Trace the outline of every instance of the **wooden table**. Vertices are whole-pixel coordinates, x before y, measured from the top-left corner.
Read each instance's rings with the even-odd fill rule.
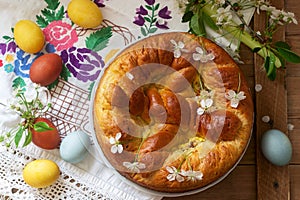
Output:
[[[193,195],[175,198],[164,198],[164,200],[175,199],[203,200],[212,199],[217,200],[221,199],[238,200],[251,200],[255,199],[268,200],[300,200],[300,85],[300,65],[287,63],[286,70],[280,70],[275,81],[268,80],[262,67],[263,62],[261,58],[255,55],[246,47],[242,46],[241,53],[241,57],[245,64],[240,66],[245,74],[248,78],[248,82],[251,87],[254,101],[256,106],[256,118],[254,126],[254,131],[251,142],[245,155],[240,163],[234,171],[224,180],[215,186],[203,192]],[[271,164],[262,156],[260,148],[260,140],[262,133],[271,128],[276,128],[288,134],[293,146],[293,156],[289,166],[277,167]],[[300,54],[300,25],[290,25],[276,33],[276,38],[287,41],[298,55]],[[273,0],[272,4],[279,8],[284,8],[288,11],[294,12],[300,24],[300,11],[297,0]],[[260,29],[264,24],[264,18],[261,14],[260,16],[255,16],[253,26]],[[274,124],[269,124],[262,122],[261,118],[266,115],[269,115]],[[263,86],[263,90],[257,94],[253,88],[258,83]],[[288,123],[294,124],[294,129],[288,132],[287,125]]]

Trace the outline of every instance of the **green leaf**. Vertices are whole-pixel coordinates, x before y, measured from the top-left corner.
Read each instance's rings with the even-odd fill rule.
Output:
[[[62,6],[55,15],[55,19],[58,20],[62,20],[64,16],[64,11],[65,13],[64,8],[63,6]]]
[[[291,48],[288,43],[281,41],[279,41],[275,43],[275,47],[277,48],[281,48],[290,50]]]
[[[41,12],[47,20],[49,22],[51,22],[56,20],[55,17],[55,12],[47,9],[43,9]]]
[[[264,63],[264,67],[266,71],[267,73],[269,69],[269,67],[270,58],[268,55],[265,59]]]
[[[37,122],[36,124],[35,122],[33,129],[34,127],[34,130],[38,132],[42,132],[50,130],[55,130],[49,126],[46,122]]]
[[[23,127],[19,127],[18,131],[17,131],[15,136],[14,139],[14,141],[17,148],[22,137],[24,130],[24,128]]]
[[[260,51],[261,49],[261,47],[256,47],[251,51],[254,53],[256,53]]]
[[[144,35],[142,36],[147,36],[147,33],[144,27],[141,27],[141,33]]]
[[[190,21],[193,15],[194,15],[192,11],[189,11],[187,12],[183,15],[182,20],[181,22],[184,23]]]
[[[86,47],[94,51],[99,51],[107,47],[107,45],[109,41],[110,37],[112,37],[112,32],[111,27],[105,27],[93,33],[88,37],[86,39],[85,44],[86,42]]]
[[[48,5],[47,8],[51,10],[56,10],[58,7],[60,3],[59,4],[59,0],[45,0],[45,1],[47,4]]]
[[[9,36],[3,36],[2,38],[9,41],[15,39]]]
[[[145,6],[147,9],[152,11],[152,7],[148,5],[145,5]]]
[[[30,144],[32,140],[32,135],[31,131],[28,131],[28,135],[27,133],[25,140],[23,144],[23,148],[24,147]]]
[[[67,67],[64,65],[60,74],[60,77],[66,81],[68,81],[68,78],[71,77],[71,74]]]
[[[38,16],[36,16],[37,20],[36,21],[38,25],[42,28],[44,28],[49,24],[43,16],[36,15]]]
[[[285,68],[286,63],[284,58],[280,55],[278,51],[274,50],[273,52],[277,57],[280,61],[281,65],[280,67]]]
[[[150,29],[149,32],[150,33],[155,33],[157,30],[158,29],[154,27]]]
[[[147,22],[151,23],[151,19],[148,17],[144,17],[144,18]]]
[[[54,88],[58,85],[59,79],[56,79],[55,81],[48,85],[47,84],[47,89],[50,90]]]
[[[157,3],[154,8],[154,11],[158,10],[158,9],[160,5],[160,3]]]
[[[26,85],[25,81],[20,77],[18,77],[13,80],[13,84],[12,85],[13,89],[24,88]]]
[[[212,30],[216,30],[215,31],[219,29],[218,26],[217,26],[212,18],[204,12],[202,14],[202,18],[206,25],[212,29]]]
[[[267,74],[267,77],[271,80],[275,80],[276,76],[276,69],[275,64],[276,58],[274,54],[272,53],[271,52],[269,57],[268,55],[265,60],[264,66],[266,70]]]
[[[95,82],[92,82],[88,88],[89,93],[88,97],[90,101],[91,100],[91,96],[93,88],[94,88]]]
[[[299,56],[295,53],[288,49],[282,48],[277,48],[278,53],[287,61],[293,63],[300,63],[300,56]]]
[[[198,13],[194,15],[191,19],[190,24],[190,26],[194,33],[200,36],[205,36],[206,34],[206,33],[203,21],[201,19],[202,12],[198,12]]]

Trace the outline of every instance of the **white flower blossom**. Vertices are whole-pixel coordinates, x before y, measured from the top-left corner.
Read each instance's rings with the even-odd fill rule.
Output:
[[[267,5],[263,5],[259,8],[263,11],[271,12],[275,10],[276,10],[276,8],[272,6]]]
[[[266,115],[267,116],[263,116],[262,119],[262,121],[266,123],[270,122],[270,117]]]
[[[222,7],[217,9],[217,14],[211,16],[214,17],[217,19],[217,23],[216,24],[220,26],[222,26],[230,24],[230,20],[232,19],[232,15],[231,10],[230,12],[231,6],[229,5],[225,8]]]
[[[180,171],[178,170],[173,166],[169,167],[168,165],[166,168],[166,169],[169,173],[167,177],[167,178],[169,181],[173,181],[175,180],[179,182],[183,182],[184,181],[184,177],[182,176]]]
[[[208,109],[212,107],[213,103],[213,100],[211,99],[202,99],[200,102],[200,106],[197,110],[197,114],[200,115],[204,114],[204,112],[208,110]]]
[[[213,99],[214,94],[215,92],[213,91],[201,90],[199,96],[196,96],[192,99],[197,102],[198,105],[200,105],[201,100],[206,99]]]
[[[193,181],[193,182],[198,180],[202,180],[203,176],[203,173],[199,171],[195,171],[191,170],[187,171],[182,170],[181,174],[186,177],[187,177],[187,181]]]
[[[201,98],[204,99],[208,99],[206,98],[212,99],[214,95],[215,92],[212,90],[213,91],[201,90],[200,95]]]
[[[183,47],[185,46],[184,43],[181,41],[178,42],[178,43],[174,40],[173,39],[169,41],[174,45],[174,56],[175,58],[179,58],[181,56],[181,52],[188,52],[188,50]]]
[[[245,96],[243,91],[241,91],[238,93],[234,92],[236,91],[230,90],[225,94],[225,98],[229,100],[230,100],[230,106],[234,108],[237,108],[239,104],[240,101],[245,99],[247,97]]]
[[[225,4],[225,0],[216,0],[212,2],[212,8],[214,9],[215,7],[219,8],[217,7],[221,7]]]
[[[140,169],[141,170],[146,168],[146,166],[144,163],[138,162],[132,162],[134,163],[127,162],[123,162],[123,166],[124,166],[129,170],[134,173],[140,173]]]
[[[287,125],[288,131],[292,131],[294,129],[294,125],[290,123]]]
[[[209,62],[207,61],[212,61],[215,57],[213,53],[212,52],[207,54],[207,52],[206,52],[200,47],[196,47],[196,52],[198,53],[193,53],[193,58],[195,61],[199,61],[199,60],[204,63]]]
[[[114,154],[118,152],[118,153],[122,153],[123,149],[123,147],[120,143],[119,140],[121,137],[122,136],[120,132],[116,134],[115,139],[114,137],[110,137],[109,141],[110,143],[111,144],[112,144],[111,148],[111,152]]]
[[[291,23],[298,24],[298,23],[295,17],[294,13],[290,12],[284,12],[282,13],[283,15],[283,19],[282,20],[287,23]]]
[[[255,86],[255,90],[256,92],[260,92],[262,89],[262,85],[260,84],[256,84]]]

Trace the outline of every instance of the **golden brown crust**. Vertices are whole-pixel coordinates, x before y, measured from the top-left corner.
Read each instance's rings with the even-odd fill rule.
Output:
[[[253,105],[251,95],[244,76],[232,58],[221,48],[209,40],[186,33],[174,33],[156,35],[140,41],[124,50],[108,67],[102,76],[95,94],[94,105],[94,125],[98,142],[106,158],[121,174],[136,183],[150,189],[165,192],[182,192],[200,188],[208,185],[226,174],[236,163],[243,153],[250,138],[253,120]],[[237,92],[243,91],[246,98],[240,101],[237,108],[232,107],[226,95],[230,90]],[[206,54],[213,54],[213,58],[207,62],[197,60],[193,56],[197,47],[203,48]],[[112,145],[109,140],[116,137],[120,133],[121,137],[115,145],[122,145],[124,151],[115,153],[111,151]],[[212,107],[199,114],[199,108],[203,99],[210,99],[214,102]],[[184,49],[179,57],[174,55],[174,41],[185,43]],[[140,173],[134,173],[127,163],[139,162],[143,164],[139,169]],[[211,97],[201,97],[203,89],[215,94]],[[177,178],[172,172],[173,169],[180,171]],[[195,173],[193,178],[187,173],[191,172]],[[177,179],[180,175],[184,180]]]

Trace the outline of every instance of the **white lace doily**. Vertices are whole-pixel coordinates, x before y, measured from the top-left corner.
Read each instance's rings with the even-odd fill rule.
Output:
[[[48,153],[32,146],[25,149],[6,149],[5,147],[1,147],[0,154],[0,200],[22,199],[23,200],[42,200],[46,199],[61,200],[68,199],[73,200],[78,199],[82,200],[89,199],[111,200],[136,199],[135,197],[118,189],[118,187],[112,187],[109,183],[91,175],[80,169],[70,164],[60,160]],[[24,182],[22,175],[23,168],[27,163],[38,158],[50,159],[56,162],[60,168],[61,174],[58,180],[52,185],[46,188],[37,189],[31,187]]]

